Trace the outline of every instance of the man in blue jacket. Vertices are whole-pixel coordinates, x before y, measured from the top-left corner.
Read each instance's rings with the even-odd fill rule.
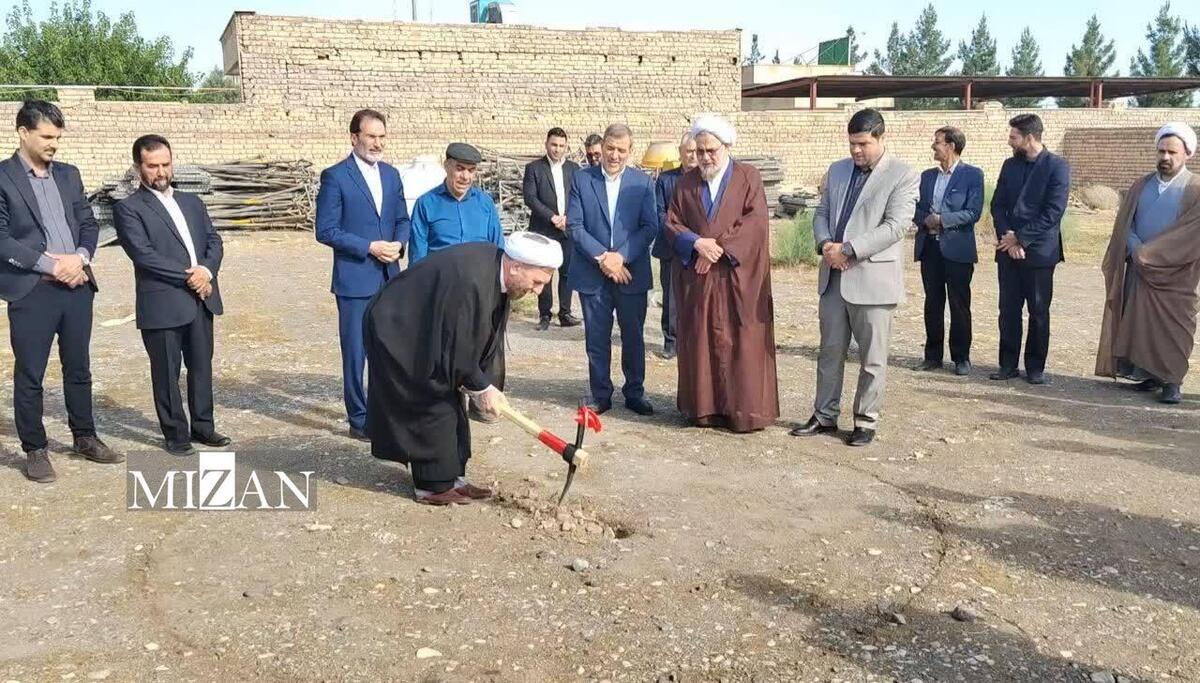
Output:
[[[690,131],[683,134],[679,145],[680,167],[660,173],[656,181],[655,189],[659,231],[650,253],[659,260],[659,280],[662,292],[662,308],[661,323],[664,339],[663,349],[660,356],[666,359],[673,359],[676,355],[676,331],[678,318],[677,297],[671,286],[671,265],[673,258],[673,250],[670,242],[666,236],[666,217],[676,185],[683,174],[697,166],[696,143]]]
[[[977,255],[975,226],[982,214],[984,199],[984,176],[982,170],[960,160],[967,140],[961,130],[948,126],[936,130],[932,147],[937,166],[921,173],[920,192],[914,219],[917,229],[915,243],[915,259],[919,262],[925,295],[924,317],[926,334],[922,371],[943,368],[944,336],[944,311],[948,299],[950,310],[949,348],[956,375],[964,376],[970,373],[970,350],[972,331],[970,287]]]
[[[1069,165],[1065,159],[1046,150],[1042,143],[1043,123],[1036,114],[1021,114],[1010,120],[1009,144],[1015,154],[1003,163],[990,207],[998,241],[996,252],[999,286],[1000,330],[999,369],[988,378],[995,380],[1006,380],[1019,376],[1017,365],[1021,354],[1022,308],[1028,306],[1029,319],[1024,358],[1027,382],[1037,385],[1048,384],[1044,371],[1049,346],[1051,301],[1055,266],[1064,260],[1060,225],[1067,207],[1070,179]]]
[[[658,232],[654,185],[649,176],[640,170],[626,166],[632,147],[632,131],[624,124],[613,124],[606,130],[602,140],[601,166],[585,168],[574,174],[567,206],[568,235],[575,252],[569,274],[570,286],[580,294],[584,317],[592,408],[601,413],[610,409],[613,390],[610,373],[613,316],[615,312],[621,333],[624,404],[639,415],[651,415],[654,409],[644,396],[645,352],[643,331],[647,306],[647,293],[651,286],[650,247]]]
[[[409,237],[410,223],[399,173],[394,167],[381,161],[385,145],[386,119],[379,111],[366,109],[355,112],[350,123],[352,153],[344,160],[322,172],[317,200],[316,237],[319,242],[333,248],[332,292],[337,299],[343,375],[343,390],[351,438],[369,442],[366,430],[366,399],[363,380],[365,361],[363,318],[370,299],[387,281],[399,273],[399,260]]]

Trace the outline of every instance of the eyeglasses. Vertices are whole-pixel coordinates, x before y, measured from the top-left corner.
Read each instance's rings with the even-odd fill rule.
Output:
[[[707,149],[697,147],[695,154],[699,157],[704,156],[711,157],[715,157],[721,149],[720,147]]]

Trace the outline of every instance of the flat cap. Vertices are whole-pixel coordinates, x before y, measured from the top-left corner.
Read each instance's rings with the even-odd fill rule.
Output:
[[[479,164],[482,159],[480,152],[474,146],[464,143],[456,142],[448,145],[446,152],[446,158],[453,159],[468,164]]]

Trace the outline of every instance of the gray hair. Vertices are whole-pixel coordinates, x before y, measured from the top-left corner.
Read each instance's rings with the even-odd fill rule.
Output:
[[[693,141],[695,137],[690,130],[681,135],[679,144],[681,147]]]
[[[617,139],[627,138],[632,140],[633,135],[631,129],[626,124],[620,123],[615,123],[608,126],[605,130],[603,136],[605,140],[612,138]]]

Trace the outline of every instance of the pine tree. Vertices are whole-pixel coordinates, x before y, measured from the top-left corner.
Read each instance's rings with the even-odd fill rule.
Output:
[[[1188,75],[1194,77],[1200,76],[1200,25],[1185,29],[1185,36],[1184,40]]]
[[[900,33],[899,24],[893,21],[886,44],[885,53],[881,53],[877,48],[874,52],[874,60],[868,68],[867,73],[875,75],[901,75],[905,72],[907,60],[904,36]]]
[[[970,43],[959,41],[958,56],[962,62],[961,75],[977,75],[994,76],[999,74],[1000,68],[997,56],[997,46],[995,38],[991,36],[985,14],[980,19],[979,23],[972,33]]]
[[[1040,48],[1029,27],[1025,27],[1011,54],[1011,63],[1005,74],[1009,76],[1042,76],[1044,73],[1040,59]],[[1039,97],[1011,97],[1004,100],[1005,106],[1011,108],[1028,108],[1037,106],[1043,98]]]
[[[1096,15],[1092,15],[1087,23],[1081,43],[1077,46],[1073,44],[1067,55],[1064,70],[1064,76],[1095,78],[1120,75],[1110,71],[1116,58],[1116,54],[1113,40],[1106,40],[1101,31],[1100,23]],[[1057,99],[1059,107],[1086,107],[1090,102],[1089,98],[1072,97],[1061,97]]]
[[[913,28],[905,38],[908,75],[941,76],[946,75],[953,61],[953,56],[950,52],[952,44],[937,27],[937,13],[933,5],[929,4],[922,12]],[[897,104],[898,109],[944,109],[958,106],[956,99],[938,98],[903,98]]]
[[[849,41],[850,61],[850,65],[855,68],[869,57],[867,53],[860,51],[860,47],[856,32],[853,26],[849,26],[846,30],[846,36]]]
[[[764,59],[759,49],[758,36],[757,34],[752,34],[751,47],[750,54],[744,58],[743,65],[752,66],[758,64]]]
[[[1180,19],[1170,14],[1170,3],[1168,0],[1162,7],[1152,23],[1147,25],[1148,54],[1139,49],[1136,56],[1131,61],[1131,74],[1138,77],[1177,78],[1184,75],[1187,47],[1183,42],[1185,24]],[[1139,107],[1186,107],[1191,103],[1192,93],[1188,91],[1152,94],[1136,98]]]

